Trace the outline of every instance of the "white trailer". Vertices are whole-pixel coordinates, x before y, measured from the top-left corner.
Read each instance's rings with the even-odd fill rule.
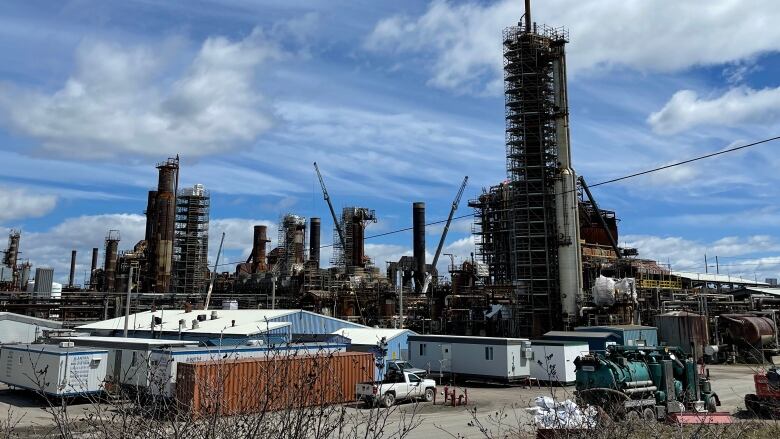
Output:
[[[107,375],[106,380],[142,391],[148,387],[150,382],[149,372],[152,350],[173,347],[195,347],[199,345],[198,341],[119,337],[82,336],[84,337],[61,337],[56,339],[71,342],[76,346],[100,348],[108,350]]]
[[[255,346],[247,346],[243,345],[214,347],[175,347],[167,349],[156,349],[152,351],[150,358],[149,393],[169,398],[175,396],[175,386],[177,374],[177,364],[181,362],[191,363],[195,362],[224,361],[245,358],[261,358],[288,357],[296,355],[326,355],[333,353],[346,351],[347,344],[314,343],[308,344],[273,346],[265,346],[259,344]]]
[[[412,365],[440,375],[450,375],[457,379],[511,382],[530,377],[531,344],[528,339],[469,336],[429,335],[409,335],[409,360]]]
[[[0,380],[10,386],[32,390],[46,395],[59,397],[88,395],[102,392],[106,374],[108,351],[103,349],[76,347],[68,342],[58,345],[33,344],[25,345],[4,345],[0,351]]]
[[[574,360],[584,353],[588,353],[590,349],[587,342],[571,341],[539,340],[532,340],[533,359],[531,366],[531,377],[543,382],[549,382],[562,385],[566,385],[574,383],[576,379]]]

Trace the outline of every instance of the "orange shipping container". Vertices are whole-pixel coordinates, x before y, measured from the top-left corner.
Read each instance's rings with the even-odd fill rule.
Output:
[[[272,358],[254,358],[177,364],[176,398],[179,404],[189,409],[193,415],[219,414],[224,415],[233,415],[346,402],[355,400],[356,383],[373,380],[375,358],[369,353],[347,352],[345,353],[297,354],[282,353]]]

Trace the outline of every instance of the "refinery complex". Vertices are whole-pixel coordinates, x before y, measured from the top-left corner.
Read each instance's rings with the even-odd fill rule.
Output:
[[[579,174],[572,153],[579,146],[572,140],[567,72],[568,29],[535,23],[528,0],[520,22],[501,31],[502,45],[494,48],[503,63],[505,173],[493,176],[494,185],[473,187],[465,169],[453,186],[447,220],[427,216],[425,197],[405,200],[407,216],[398,220],[411,232],[410,253],[395,260],[379,260],[366,244],[368,227],[384,220],[370,201],[331,198],[328,168],[315,162],[309,168],[321,211],[312,216],[292,209],[279,217],[275,227],[260,223],[243,232],[253,240],[242,244],[251,250],[237,261],[224,257],[225,233],[216,236],[210,225],[219,193],[202,184],[180,185],[189,168],[184,156],[158,157],[156,182],[148,181],[143,240],[128,242],[119,224],[94,237],[91,255],[71,251],[68,281],[44,262],[25,259],[25,229],[10,229],[0,264],[0,319],[34,326],[33,337],[0,347],[0,361],[9,365],[0,382],[30,391],[9,366],[35,350],[68,359],[72,348],[93,354],[91,366],[108,389],[73,390],[73,395],[113,393],[132,384],[157,398],[177,401],[198,413],[233,414],[257,409],[235,402],[231,413],[198,400],[199,388],[229,347],[253,378],[260,373],[259,359],[300,350],[308,357],[295,367],[305,371],[322,366],[311,357],[327,352],[333,374],[346,377],[338,395],[326,384],[309,385],[328,398],[327,405],[356,401],[388,408],[405,399],[466,406],[484,396],[485,388],[471,393],[453,385],[476,381],[540,389],[540,382],[562,389],[574,384],[583,418],[597,418],[584,407],[609,407],[614,420],[661,420],[692,424],[690,416],[708,413],[705,424],[718,423],[734,410],[717,377],[703,371],[710,364],[725,376],[732,367],[762,367],[755,375],[757,395],[739,394],[739,403],[759,413],[766,401],[780,401],[780,374],[771,365],[780,360],[780,290],[775,279],[742,278],[706,268],[701,272],[679,271],[621,243],[620,213],[599,199],[588,176]],[[460,261],[444,251],[452,223],[469,220],[473,247]],[[46,382],[45,396],[69,397],[65,384],[58,387]],[[400,395],[386,385],[418,386],[419,394]],[[156,373],[168,373],[161,388],[153,391],[151,380]],[[557,378],[542,364],[542,360],[560,361]],[[619,403],[608,402],[593,389],[621,395]],[[76,266],[85,259],[91,262],[86,276],[77,276]],[[144,384],[121,368],[128,365],[135,372],[143,367]],[[752,391],[753,372],[739,371]],[[271,388],[276,382],[268,378],[254,388]],[[313,404],[286,406],[274,401],[273,411]],[[549,408],[538,397],[536,415]],[[612,382],[598,374],[609,368]],[[436,385],[454,383],[440,393]],[[136,361],[145,352],[147,363]]]

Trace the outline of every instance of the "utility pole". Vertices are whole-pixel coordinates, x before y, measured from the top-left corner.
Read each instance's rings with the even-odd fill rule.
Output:
[[[207,311],[210,300],[211,294],[216,280],[218,265],[219,267],[219,261],[224,241],[225,236],[225,232],[223,232],[221,238],[220,244],[218,250],[214,267],[214,271],[212,277],[208,290],[203,309],[205,311]]]
[[[131,292],[132,288],[133,280],[134,266],[130,265],[128,280],[127,292],[125,308],[125,315],[123,336],[126,338],[128,337],[128,329],[130,309]]]

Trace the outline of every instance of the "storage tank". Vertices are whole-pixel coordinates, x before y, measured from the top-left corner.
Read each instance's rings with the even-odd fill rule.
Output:
[[[656,316],[655,320],[658,331],[658,335],[659,341],[667,345],[680,347],[687,354],[695,354],[698,359],[704,354],[704,347],[709,344],[708,330],[706,317],[698,314],[682,311],[674,311]],[[692,348],[693,344],[696,347],[695,352]]]
[[[735,344],[747,344],[754,347],[764,346],[775,342],[775,325],[771,318],[758,316],[750,314],[725,314],[720,316],[722,321],[726,328],[727,337]]]

